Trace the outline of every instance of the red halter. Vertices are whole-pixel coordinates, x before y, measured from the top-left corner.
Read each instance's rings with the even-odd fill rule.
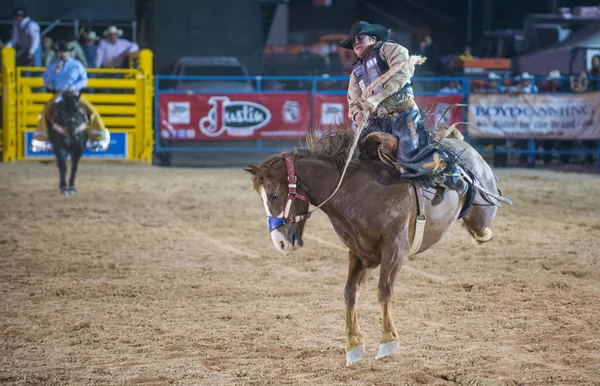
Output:
[[[304,215],[291,216],[291,208],[294,201],[299,200],[304,201],[310,204],[310,200],[307,198],[297,193],[297,182],[298,178],[295,174],[295,170],[293,160],[291,156],[286,156],[285,159],[288,175],[288,195],[283,212],[278,217],[267,216],[267,220],[270,233],[279,227],[284,225],[287,223],[295,223],[306,220],[310,217],[310,213],[302,214]]]
[[[298,215],[294,217],[290,215],[291,208],[293,203],[296,199],[310,203],[309,199],[297,193],[297,181],[298,179],[295,173],[294,161],[291,156],[286,156],[285,159],[288,175],[287,179],[288,181],[288,194],[283,215],[285,222],[294,223],[308,219],[310,216],[310,214]]]

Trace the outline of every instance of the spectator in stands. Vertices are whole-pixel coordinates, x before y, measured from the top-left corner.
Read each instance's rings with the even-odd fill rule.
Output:
[[[265,81],[264,89],[266,90],[273,91],[280,91],[284,89],[283,84],[282,82],[276,79],[270,79]],[[276,70],[270,70],[267,74],[267,76],[274,76],[272,77],[278,76],[278,74]]]
[[[94,31],[90,31],[85,34],[85,42],[83,50],[86,59],[89,67],[91,68],[95,67],[96,63],[97,50],[98,46],[97,43],[99,39],[98,35]]]
[[[535,83],[535,77],[526,72],[525,72],[519,77],[520,83],[517,87],[517,92],[526,93],[526,94],[533,93],[537,93],[540,91],[539,90]]]
[[[422,55],[427,57],[427,61],[424,63],[424,67],[429,70],[435,72],[439,71],[439,51],[437,47],[433,42],[431,35],[426,35],[424,39],[420,44],[420,50]]]
[[[595,78],[590,80],[588,86],[588,91],[593,92],[600,91],[600,55],[594,55],[591,62],[592,68],[588,72],[587,76]]]
[[[492,72],[488,74],[488,80],[486,83],[485,88],[483,91],[487,94],[493,94],[502,93],[504,89],[500,88],[505,86],[501,86],[497,83],[502,79],[500,76],[493,72]]]
[[[460,88],[457,83],[458,82],[452,81],[447,83],[448,84],[440,90],[438,94],[441,95],[445,95],[460,94],[461,92]]]
[[[471,47],[469,46],[465,46],[463,53],[459,56],[459,60],[463,62],[466,60],[470,60],[474,58],[471,52]]]
[[[43,67],[47,67],[54,59],[56,54],[55,50],[53,48],[53,39],[47,36],[42,39],[42,59]]]
[[[540,87],[540,92],[560,92],[564,91],[561,81],[561,76],[560,71],[556,70],[552,70],[554,71],[550,71],[549,75],[544,83]]]
[[[16,66],[29,66],[42,67],[42,52],[41,45],[40,28],[39,24],[30,18],[23,9],[16,9],[13,14],[14,16],[13,33],[12,37],[7,46],[17,48]]]
[[[98,46],[95,63],[95,68],[122,68],[128,55],[134,53],[139,52],[139,47],[137,44],[126,39],[122,39],[123,31],[115,26],[112,26],[104,31],[105,40],[103,38]]]
[[[84,51],[72,32],[67,32],[66,37],[67,45],[69,49],[70,55],[73,58],[80,61],[85,67],[88,67],[88,63]]]

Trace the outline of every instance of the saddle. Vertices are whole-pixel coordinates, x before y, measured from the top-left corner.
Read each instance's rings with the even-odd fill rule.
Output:
[[[378,158],[384,163],[395,168],[402,174],[404,171],[397,160],[396,156],[399,144],[399,139],[393,135],[382,132],[374,132],[369,134],[364,138],[363,143],[365,147],[368,158],[374,158],[374,149],[376,146],[376,153]],[[459,219],[465,216],[468,212],[474,200],[475,194],[475,186],[470,182],[465,197],[465,201],[459,215]],[[442,134],[442,138],[449,136],[462,139],[462,135],[451,127],[450,129]],[[437,195],[443,196],[445,189],[440,189],[436,186]],[[472,182],[474,179],[472,174],[468,169],[466,171]],[[417,197],[421,195],[418,191]]]
[[[366,151],[370,158],[374,158],[374,149],[376,146],[376,153],[379,159],[386,164],[395,168],[402,173],[403,169],[396,159],[399,143],[399,139],[393,135],[382,132],[374,132],[367,135],[363,140],[365,145]]]

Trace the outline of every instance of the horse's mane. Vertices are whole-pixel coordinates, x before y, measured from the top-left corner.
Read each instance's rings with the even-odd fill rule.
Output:
[[[348,157],[348,153],[354,141],[354,133],[351,128],[343,125],[337,125],[335,129],[326,130],[321,136],[318,129],[310,129],[305,137],[303,146],[294,150],[275,154],[269,157],[259,165],[253,177],[253,182],[255,190],[259,191],[263,178],[269,178],[271,171],[275,168],[280,168],[279,164],[284,162],[285,156],[291,156],[294,160],[307,159],[320,160],[331,164],[341,170],[344,166]],[[357,148],[352,155],[352,159],[348,168],[356,168],[362,163],[359,159],[359,150]]]

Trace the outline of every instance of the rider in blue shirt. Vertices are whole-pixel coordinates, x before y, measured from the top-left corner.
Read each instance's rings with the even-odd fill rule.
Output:
[[[70,57],[68,46],[64,43],[58,44],[57,57],[47,68],[43,76],[44,84],[48,88],[55,94],[46,104],[39,118],[39,120],[32,143],[32,151],[38,151],[47,150],[51,147],[48,141],[48,121],[52,118],[54,104],[62,100],[62,92],[69,89],[78,93],[87,86],[88,79],[86,70],[81,62]],[[110,140],[110,135],[97,111],[93,106],[84,96],[80,96],[80,103],[87,111],[90,118],[88,147],[94,150],[106,150]]]

